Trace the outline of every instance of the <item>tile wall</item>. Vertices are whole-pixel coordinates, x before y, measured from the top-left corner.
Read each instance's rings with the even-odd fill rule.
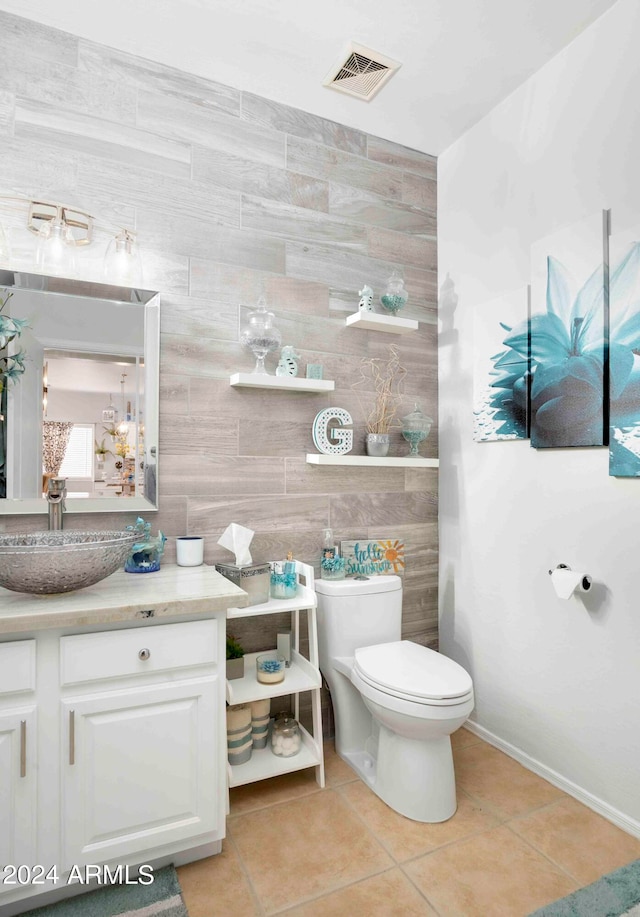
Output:
[[[300,111],[0,12],[3,58],[0,81],[0,194],[64,201],[118,225],[135,225],[144,254],[145,285],[162,295],[159,512],[152,521],[168,535],[205,534],[207,562],[231,559],[215,542],[232,520],[254,529],[253,560],[281,559],[289,549],[301,560],[317,564],[324,527],[332,526],[337,539],[399,538],[406,546],[403,628],[406,638],[437,646],[437,470],[423,469],[320,467],[305,464],[305,454],[314,450],[310,428],[317,411],[334,404],[348,409],[355,419],[355,452],[363,452],[364,411],[353,390],[362,357],[384,357],[395,342],[407,371],[405,409],[419,397],[425,412],[437,419],[436,312],[436,162],[435,158]],[[261,293],[265,295],[284,337],[302,356],[302,373],[307,362],[323,363],[325,378],[335,379],[336,391],[328,396],[230,388],[229,373],[252,369],[252,359],[238,344],[239,326]],[[403,315],[420,320],[420,331],[403,337],[346,328],[344,318],[357,309],[358,290],[367,282],[379,295],[392,268],[400,268],[411,297]],[[133,519],[129,514],[68,518],[68,527],[119,526]],[[271,640],[254,620],[240,634],[248,651],[261,649]],[[10,529],[42,527],[42,517],[0,517],[0,526]],[[422,452],[437,456],[437,422]],[[396,432],[391,454],[404,454],[408,448]],[[176,556],[170,539],[166,557]]]

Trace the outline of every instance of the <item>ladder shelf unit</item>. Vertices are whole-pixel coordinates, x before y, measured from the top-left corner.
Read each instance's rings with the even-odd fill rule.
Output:
[[[290,757],[280,757],[273,754],[269,744],[263,749],[254,749],[250,760],[244,764],[228,765],[228,783],[230,788],[314,766],[317,783],[323,788],[325,784],[321,708],[321,676],[319,668],[316,613],[317,599],[314,589],[314,572],[311,566],[295,560],[298,585],[296,597],[291,599],[272,599],[259,605],[228,609],[227,620],[289,612],[291,616],[292,646],[291,666],[285,670],[285,680],[276,684],[263,684],[256,680],[256,657],[262,653],[245,654],[245,676],[226,681],[226,699],[230,706],[268,698],[293,695],[294,701],[293,715],[299,721],[301,692],[311,692],[312,730],[308,731],[300,724],[302,743],[299,753]],[[308,644],[308,658],[300,653],[300,611],[306,612]]]

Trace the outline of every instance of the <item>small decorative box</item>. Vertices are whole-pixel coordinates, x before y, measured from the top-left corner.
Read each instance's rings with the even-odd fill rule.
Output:
[[[269,600],[270,578],[270,565],[266,563],[238,566],[234,564],[216,564],[214,568],[226,578],[247,592],[249,596],[248,606],[265,603]]]

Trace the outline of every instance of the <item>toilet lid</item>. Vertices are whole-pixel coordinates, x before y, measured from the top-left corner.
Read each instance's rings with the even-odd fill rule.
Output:
[[[409,641],[398,641],[355,649],[355,667],[368,682],[382,691],[423,701],[452,699],[466,695],[472,690],[472,681],[465,669],[454,661],[428,648]]]

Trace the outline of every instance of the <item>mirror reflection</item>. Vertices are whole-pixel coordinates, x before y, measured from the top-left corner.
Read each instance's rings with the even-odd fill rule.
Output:
[[[61,476],[67,479],[67,510],[73,512],[148,509],[157,507],[159,296],[153,292],[48,277],[0,271],[0,348],[0,370],[3,387],[0,397],[0,513],[44,512],[48,478]]]

